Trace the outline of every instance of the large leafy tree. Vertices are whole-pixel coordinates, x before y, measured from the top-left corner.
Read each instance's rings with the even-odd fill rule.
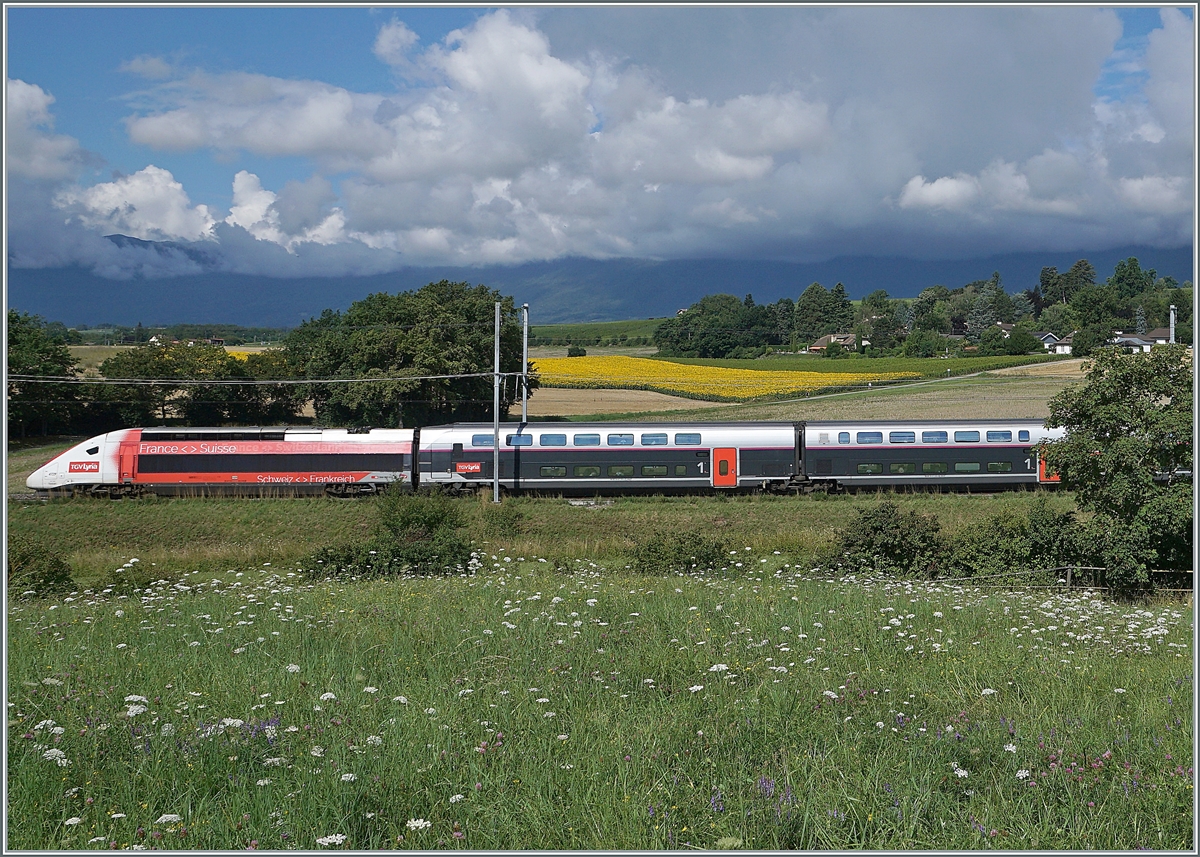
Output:
[[[417,426],[450,420],[481,420],[492,416],[493,377],[427,377],[490,373],[493,367],[494,303],[502,303],[501,372],[520,373],[522,349],[520,315],[512,300],[484,286],[443,280],[409,292],[372,294],[352,304],[344,313],[328,310],[292,331],[285,339],[283,353],[294,377],[314,380],[301,391],[313,401],[318,421],[330,425]],[[505,413],[521,393],[511,376],[503,385],[501,407]],[[362,379],[362,383],[324,383],[333,379]],[[536,388],[536,375],[531,373],[531,390]]]
[[[276,351],[250,355],[248,359],[242,360],[226,352],[223,347],[204,344],[173,343],[168,345],[144,344],[124,351],[101,363],[100,372],[106,379],[155,382],[120,384],[94,389],[92,421],[103,427],[153,424],[177,418],[190,425],[255,424],[285,423],[294,418],[302,402],[292,388],[282,385],[248,383],[259,380],[276,380],[288,377],[289,368]],[[247,383],[193,383],[206,381]]]
[[[1065,439],[1042,445],[1041,453],[1066,487],[1075,490],[1080,508],[1095,513],[1091,524],[1097,559],[1110,569],[1110,582],[1125,587],[1145,584],[1149,568],[1190,568],[1192,547],[1193,377],[1191,363],[1184,346],[1160,346],[1147,353],[1123,354],[1114,349],[1100,349],[1087,367],[1085,383],[1064,390],[1051,401],[1048,426],[1066,428]]]
[[[7,385],[7,417],[9,433],[24,436],[31,430],[42,434],[69,429],[78,409],[77,389],[73,384],[26,380],[13,380],[13,376],[35,376],[43,378],[75,377],[78,362],[71,354],[61,335],[55,335],[55,328],[47,325],[41,317],[9,309],[7,316],[7,354],[9,379]]]
[[[707,295],[680,315],[663,323],[655,330],[654,341],[662,356],[720,358],[733,358],[757,356],[764,346],[786,344],[788,337],[780,322],[790,315],[788,305],[781,301],[773,305],[757,305],[750,294],[740,301],[732,294]]]

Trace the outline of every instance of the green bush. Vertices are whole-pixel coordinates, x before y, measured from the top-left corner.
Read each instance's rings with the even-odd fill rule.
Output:
[[[73,591],[74,587],[69,566],[59,553],[32,536],[19,534],[10,534],[7,545],[7,584],[10,595],[19,595],[30,590],[40,596]]]
[[[857,510],[857,518],[852,525],[838,532],[835,561],[853,568],[868,568],[884,574],[935,574],[944,554],[944,547],[938,522],[933,516],[912,512],[902,512],[896,504],[886,501],[873,508]]]
[[[363,542],[321,548],[310,557],[309,565],[312,572],[323,575],[353,574],[367,576],[380,576],[400,573],[431,574],[464,566],[470,560],[470,542],[460,532],[462,517],[460,509],[450,498],[435,490],[414,492],[392,489],[375,498],[376,523],[373,537]]]
[[[728,556],[727,546],[718,538],[695,532],[671,534],[656,534],[638,543],[633,553],[631,567],[638,573],[655,574],[710,570],[720,567]]]
[[[587,355],[586,349],[584,347],[577,345],[569,345],[567,352],[567,357],[583,357]]]
[[[480,505],[481,530],[484,534],[493,537],[503,537],[517,535],[525,531],[525,516],[519,506],[511,499],[505,500],[500,503],[492,503],[489,498],[484,498]]]
[[[995,574],[1029,568],[1030,552],[1029,521],[1026,517],[1010,512],[1002,512],[971,524],[955,538],[944,563],[951,576],[971,576],[977,574]]]

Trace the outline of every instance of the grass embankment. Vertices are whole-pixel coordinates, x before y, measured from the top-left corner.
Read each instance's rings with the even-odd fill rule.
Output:
[[[1084,594],[982,593],[950,586],[854,579],[810,580],[789,555],[737,550],[726,576],[646,578],[583,559],[555,568],[544,557],[492,547],[472,573],[440,578],[312,583],[280,566],[191,574],[183,585],[157,584],[128,594],[95,590],[56,602],[14,603],[9,614],[8,846],[15,849],[160,847],[186,850],[268,848],[664,849],[669,848],[1071,849],[1192,848],[1192,610],[1170,605],[1131,609]]]
[[[141,561],[139,575],[175,576],[197,570],[209,574],[268,562],[292,567],[318,547],[369,537],[374,520],[372,500],[342,501],[323,498],[266,500],[227,498],[185,499],[152,498],[134,501],[71,499],[37,503],[9,503],[8,531],[50,542],[70,565],[74,579],[82,585],[103,585],[133,557]],[[801,563],[812,563],[833,541],[835,529],[854,520],[854,510],[878,503],[872,495],[814,497],[733,497],[619,498],[589,506],[573,505],[559,498],[517,498],[504,501],[518,511],[520,532],[506,535],[499,542],[523,555],[534,554],[558,563],[583,559],[623,566],[637,544],[664,532],[698,531],[717,535],[734,547],[784,551]],[[1004,508],[1023,515],[1038,495],[1031,492],[991,495],[891,496],[902,508],[937,514],[943,530],[951,534]],[[462,499],[468,533],[477,545],[495,544],[498,538],[484,513],[485,504],[473,499]],[[1069,495],[1051,494],[1053,508],[1073,508]]]

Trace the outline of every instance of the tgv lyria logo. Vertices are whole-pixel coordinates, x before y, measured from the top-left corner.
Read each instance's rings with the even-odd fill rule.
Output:
[[[72,473],[81,472],[99,472],[100,468],[99,462],[70,462],[68,471]]]

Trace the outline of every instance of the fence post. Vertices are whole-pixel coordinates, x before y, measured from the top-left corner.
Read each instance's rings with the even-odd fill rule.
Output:
[[[1071,589],[1072,581],[1072,567],[1068,566],[1066,570],[1066,587],[1068,591]]]

